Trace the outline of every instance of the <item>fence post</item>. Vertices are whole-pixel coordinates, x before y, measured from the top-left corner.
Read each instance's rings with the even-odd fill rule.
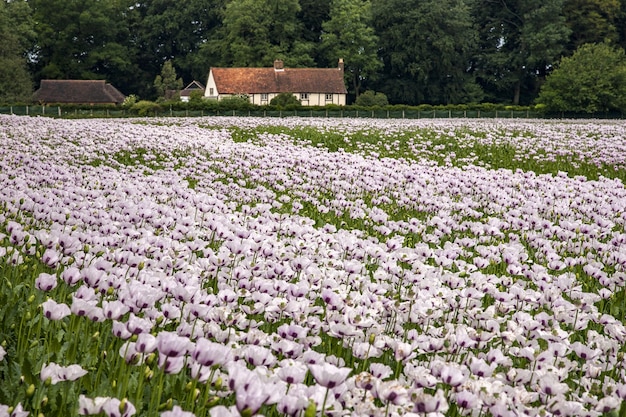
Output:
[[[59,105],[58,107],[58,116],[61,117],[62,115],[61,109]]]
[[[26,115],[29,115],[29,107],[27,104],[26,109]]]
[[[498,116],[498,110],[496,110],[495,113],[495,117],[497,120]]]
[[[433,110],[433,118],[437,117],[436,116],[436,110]]]
[[[10,114],[13,115],[13,108],[14,107],[10,106]]]
[[[46,106],[42,105],[42,115],[45,115],[45,107]]]
[[[449,118],[451,118],[451,109],[449,109],[448,114],[449,112],[448,117]]]
[[[403,108],[402,113],[402,117],[404,120],[405,116],[405,111]]]

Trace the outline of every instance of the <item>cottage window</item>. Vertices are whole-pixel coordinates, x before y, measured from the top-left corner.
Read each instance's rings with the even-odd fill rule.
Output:
[[[210,88],[209,90],[209,94],[210,96],[214,96],[214,88]]]
[[[333,94],[331,93],[332,94],[327,93],[326,95],[325,93],[325,100],[328,101],[332,101],[333,99]]]
[[[309,98],[309,94],[307,93],[300,93],[300,100],[308,100]]]
[[[268,93],[261,93],[261,100],[263,101],[267,101],[268,99]]]

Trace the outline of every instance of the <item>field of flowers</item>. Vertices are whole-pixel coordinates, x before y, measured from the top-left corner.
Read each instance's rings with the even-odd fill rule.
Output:
[[[184,119],[68,120],[0,115],[0,416],[278,416],[626,416],[626,394],[626,126],[624,122],[480,120],[396,120],[209,118]]]

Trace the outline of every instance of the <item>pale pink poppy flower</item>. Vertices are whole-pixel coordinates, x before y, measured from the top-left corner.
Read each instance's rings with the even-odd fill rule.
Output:
[[[136,409],[132,403],[126,399],[121,401],[116,398],[110,398],[102,405],[102,410],[107,417],[128,417],[132,416],[136,414]]]
[[[35,285],[37,289],[47,292],[53,289],[57,286],[57,277],[54,275],[46,273],[42,273],[35,279]]]
[[[84,396],[82,393],[79,397],[79,402],[78,415],[93,415],[102,413],[103,409],[103,405],[111,398],[107,397],[99,397],[91,398]]]
[[[196,341],[192,354],[192,358],[201,365],[211,367],[215,365],[222,366],[229,362],[232,356],[232,349],[222,344],[212,342],[205,338],[201,338]]]
[[[193,343],[188,339],[190,338],[180,336],[172,332],[162,331],[157,334],[156,339],[157,347],[160,353],[169,357],[177,357],[184,356],[193,349]]]
[[[80,281],[81,277],[80,271],[77,267],[73,266],[71,266],[67,268],[61,273],[61,277],[66,284],[70,286],[72,286],[76,284]]]
[[[42,256],[42,262],[46,265],[51,268],[55,268],[58,264],[60,260],[60,257],[56,250],[52,249],[46,249]]]
[[[415,412],[427,414],[430,413],[445,413],[449,408],[444,392],[440,389],[433,395],[425,393],[422,389],[420,389],[411,393],[410,399],[414,406],[413,408]]]
[[[408,400],[408,392],[407,388],[394,379],[390,381],[378,381],[374,386],[372,393],[384,403],[390,403],[396,405],[404,405]]]
[[[160,413],[160,417],[196,417],[194,413],[188,411],[184,411],[180,406],[176,405],[171,409],[173,410],[171,410]]]
[[[298,362],[294,362],[285,366],[281,366],[276,375],[283,381],[288,384],[296,384],[303,383],[305,379],[307,371],[307,367],[302,364]]]
[[[44,316],[50,320],[60,320],[65,317],[69,316],[71,313],[70,307],[65,304],[59,303],[51,299],[47,299],[42,305]]]
[[[294,417],[300,415],[307,407],[309,403],[308,399],[300,396],[287,394],[280,399],[276,407],[279,412],[285,415]]]
[[[136,348],[137,352],[144,353],[149,353],[154,352],[157,348],[157,342],[156,337],[149,333],[140,333],[137,337],[136,344]]]
[[[169,356],[159,353],[159,358],[158,362],[160,368],[164,370],[165,373],[172,374],[176,374],[180,372],[184,368],[185,364],[185,356]]]
[[[480,398],[470,391],[463,390],[456,393],[455,398],[457,405],[462,408],[467,409],[472,409],[477,408],[480,402]]]
[[[52,362],[47,365],[44,365],[40,373],[40,379],[43,381],[50,379],[52,385],[62,381],[73,381],[87,374],[86,370],[76,364],[64,367]]]
[[[22,406],[21,401],[13,410],[9,415],[9,411],[8,413],[10,407],[4,405],[0,405],[0,416],[15,417],[28,417],[30,413],[29,411],[25,411]]]
[[[451,365],[446,365],[442,367],[440,377],[443,382],[454,387],[461,385],[467,378],[459,367]]]
[[[308,365],[309,370],[318,384],[324,387],[331,389],[343,383],[352,370],[349,368],[343,368],[327,363],[316,365]]]

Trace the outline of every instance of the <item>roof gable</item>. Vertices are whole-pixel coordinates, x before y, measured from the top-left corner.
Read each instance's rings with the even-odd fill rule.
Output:
[[[42,80],[40,87],[34,94],[34,100],[47,103],[79,103],[102,104],[114,103],[117,104],[124,102],[125,97],[121,92],[111,85],[102,80]]]
[[[343,71],[338,68],[284,68],[279,69],[271,68],[210,68],[217,89],[220,94],[248,94],[271,93],[324,93],[343,94],[347,93],[343,77]]]
[[[182,90],[180,91],[180,95],[181,97],[190,96],[191,93],[195,91],[199,91],[204,92],[205,88],[203,84],[199,82],[194,80],[189,84]]]

